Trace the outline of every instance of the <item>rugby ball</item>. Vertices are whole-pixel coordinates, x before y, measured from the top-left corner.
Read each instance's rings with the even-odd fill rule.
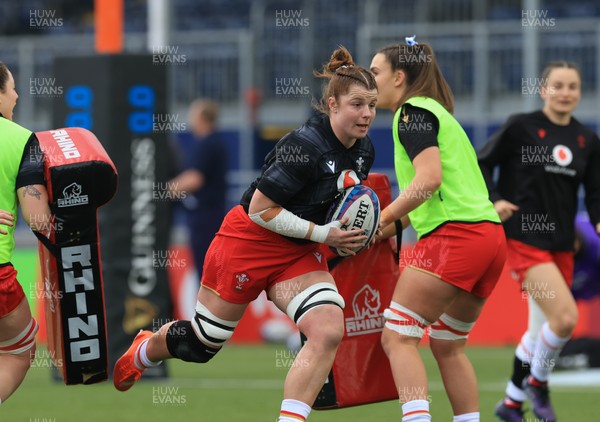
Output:
[[[340,228],[343,230],[363,229],[368,238],[364,246],[352,249],[355,253],[359,253],[369,245],[376,233],[379,225],[380,213],[380,209],[379,200],[376,194],[371,188],[361,185],[356,185],[346,189],[338,202],[334,203],[330,215],[329,222],[343,219],[345,217],[349,217],[349,221]],[[329,248],[340,256],[347,256],[349,255],[334,247]]]

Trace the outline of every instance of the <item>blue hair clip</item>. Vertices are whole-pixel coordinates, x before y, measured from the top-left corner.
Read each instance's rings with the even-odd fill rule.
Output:
[[[413,37],[405,37],[405,41],[408,46],[411,46],[418,45],[418,42],[415,40],[416,36],[416,35],[411,36]]]

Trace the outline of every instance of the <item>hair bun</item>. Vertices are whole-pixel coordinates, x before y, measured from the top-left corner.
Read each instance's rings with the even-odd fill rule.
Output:
[[[355,65],[352,57],[349,51],[344,47],[341,46],[333,52],[328,63],[326,67],[329,72],[334,72],[338,69],[344,66],[350,67]]]

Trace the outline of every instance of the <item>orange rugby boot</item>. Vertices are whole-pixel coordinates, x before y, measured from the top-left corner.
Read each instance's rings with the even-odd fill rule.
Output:
[[[118,360],[115,365],[113,373],[113,382],[116,389],[120,391],[126,391],[132,387],[141,377],[145,369],[139,369],[135,364],[135,354],[138,350],[140,345],[143,341],[152,337],[153,332],[145,330],[140,330],[129,349]]]

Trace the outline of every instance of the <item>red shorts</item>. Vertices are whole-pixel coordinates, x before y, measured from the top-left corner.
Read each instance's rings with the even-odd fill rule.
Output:
[[[321,245],[313,242],[305,245],[299,245],[282,236],[260,226],[251,220],[242,207],[238,205],[228,213],[207,252],[203,269],[202,285],[212,290],[228,302],[243,304],[251,302],[264,290],[268,290],[275,284],[314,271],[328,271],[327,262],[321,250]]]
[[[416,243],[413,250],[401,255],[401,265],[409,266],[416,269],[430,273],[444,281],[482,298],[487,298],[493,290],[501,274],[506,258],[506,240],[503,228],[500,224],[496,224],[489,222],[479,223],[447,223]]]
[[[21,286],[17,280],[17,272],[12,265],[0,266],[0,317],[4,317],[14,310],[21,302],[26,297]]]
[[[569,287],[571,287],[573,281],[574,267],[574,253],[571,251],[557,251],[555,252],[541,249],[513,239],[508,239],[508,256],[507,263],[513,277],[518,282],[523,283],[527,272],[533,266],[544,263],[553,262],[555,263]]]

